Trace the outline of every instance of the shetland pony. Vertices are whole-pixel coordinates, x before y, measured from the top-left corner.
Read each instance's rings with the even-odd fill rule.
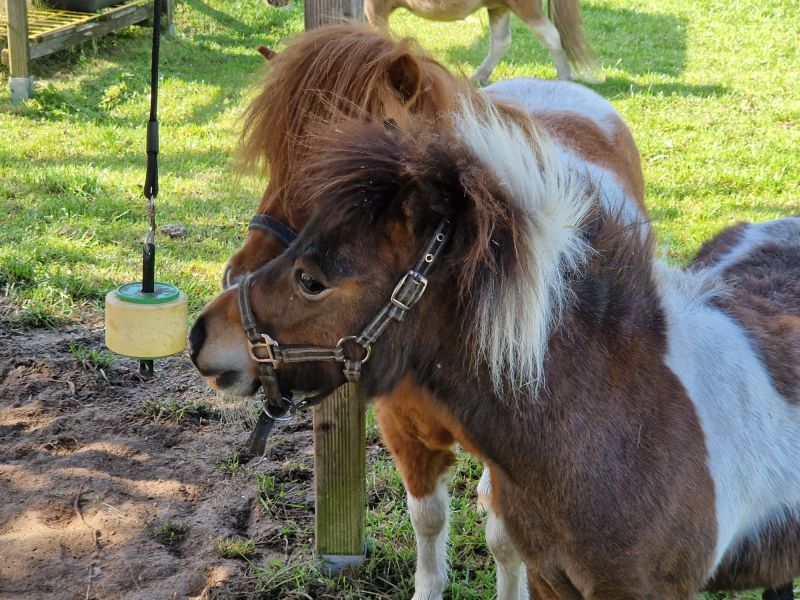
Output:
[[[410,266],[438,260],[404,318],[384,328],[360,374],[365,394],[385,397],[411,378],[424,391],[417,403],[444,417],[467,448],[482,457],[491,468],[492,497],[525,564],[532,598],[580,600],[689,600],[698,590],[780,585],[800,573],[800,325],[800,219],[785,219],[725,233],[702,252],[692,268],[684,271],[663,265],[654,256],[652,233],[616,198],[603,194],[589,170],[578,168],[533,120],[515,119],[476,94],[454,105],[449,127],[406,131],[376,123],[344,122],[310,140],[313,147],[338,150],[309,157],[296,190],[298,201],[313,207],[309,221],[289,250],[241,282],[259,327],[282,347],[329,346],[360,331],[399,289]],[[237,292],[229,289],[208,306],[192,330],[192,355],[200,371],[211,378],[225,371],[231,388],[254,391],[258,373],[237,317]],[[281,389],[327,391],[345,381],[340,366],[330,363],[277,363]]]
[[[553,18],[553,22],[543,13],[541,0],[365,0],[364,8],[366,17],[371,25],[383,29],[387,29],[389,14],[397,8],[406,8],[419,17],[437,21],[452,21],[464,19],[481,8],[487,8],[490,28],[490,48],[486,57],[473,76],[473,80],[482,85],[487,83],[494,69],[511,43],[510,17],[513,13],[524,23],[550,53],[560,80],[572,80],[571,65],[588,78],[595,65],[595,56],[585,37],[581,22],[579,0],[548,0],[548,11]]]
[[[592,174],[601,193],[623,199],[633,212],[642,212],[643,184],[638,152],[627,126],[608,103],[590,90],[565,82],[520,79],[493,84],[480,93],[419,51],[409,40],[395,42],[367,28],[350,25],[319,29],[299,35],[279,55],[261,51],[269,60],[269,72],[263,88],[247,110],[242,143],[245,162],[271,178],[258,210],[299,230],[305,225],[315,203],[297,201],[295,190],[302,180],[298,175],[313,149],[308,139],[314,128],[344,115],[406,129],[420,122],[444,128],[456,97],[488,94],[510,118],[521,119],[523,110],[536,116],[538,125],[550,133],[567,159]],[[409,378],[390,394],[378,400],[376,414],[383,438],[394,458],[407,488],[410,513],[419,548],[415,598],[440,599],[447,582],[448,500],[445,475],[455,458],[451,448],[460,436],[447,414],[435,411],[431,402],[421,401],[430,394]],[[498,563],[498,589],[501,600],[524,597],[524,572],[490,499],[490,482],[487,470],[479,485],[480,501],[488,510],[487,542]],[[260,229],[250,230],[244,247],[230,259],[222,281],[227,288],[280,254],[285,249],[281,242]]]

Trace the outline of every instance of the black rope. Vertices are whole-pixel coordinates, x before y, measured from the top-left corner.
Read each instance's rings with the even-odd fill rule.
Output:
[[[159,60],[162,0],[154,0],[153,29],[151,63],[151,80],[150,85],[151,91],[149,120],[147,126],[147,140],[146,144],[147,160],[146,177],[143,189],[144,195],[147,200],[148,232],[143,248],[142,261],[142,293],[155,293],[155,262],[156,248],[154,240],[155,234],[155,199],[158,194],[158,163],[159,137],[157,112],[158,106],[158,94]],[[141,360],[139,367],[139,372],[142,377],[149,378],[153,373],[153,360]]]
[[[158,193],[158,171],[157,160],[159,148],[158,119],[157,115],[158,107],[159,52],[160,48],[160,21],[162,0],[154,0],[154,15],[151,64],[151,83],[150,114],[147,129],[147,171],[144,189],[144,196],[149,200],[156,197]]]

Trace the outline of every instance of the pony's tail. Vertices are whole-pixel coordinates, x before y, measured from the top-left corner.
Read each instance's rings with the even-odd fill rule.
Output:
[[[578,73],[590,76],[596,71],[597,61],[597,56],[586,38],[584,30],[582,25],[579,0],[548,0],[548,10],[549,16],[560,34],[562,46],[571,65]]]

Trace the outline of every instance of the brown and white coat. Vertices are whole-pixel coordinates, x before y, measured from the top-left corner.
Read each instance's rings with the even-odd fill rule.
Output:
[[[700,254],[695,269],[682,271],[655,260],[652,233],[615,194],[604,194],[590,170],[577,165],[534,121],[518,122],[476,96],[453,105],[452,130],[407,134],[378,125],[342,124],[318,142],[341,150],[310,161],[297,195],[318,208],[290,251],[255,273],[251,293],[260,323],[280,342],[328,345],[360,328],[383,301],[441,216],[452,219],[455,233],[444,263],[432,274],[426,295],[404,324],[388,328],[362,375],[366,392],[380,396],[395,392],[409,377],[422,391],[416,404],[443,414],[460,441],[486,461],[492,472],[492,499],[526,565],[532,597],[598,600],[645,598],[687,600],[702,588],[778,586],[800,573],[800,445],[800,408],[796,362],[800,321],[800,218],[752,226]],[[194,348],[196,361],[208,370],[237,346],[245,358],[234,365],[243,381],[256,378],[243,335],[226,323],[236,296],[226,291],[204,312],[205,345]],[[340,372],[322,364],[279,369],[282,385],[293,388],[334,386],[343,380]],[[297,288],[296,269],[311,270],[327,282],[324,298],[308,298]],[[766,311],[784,324],[777,333],[761,320]],[[730,308],[736,301],[755,312],[752,320]],[[770,350],[776,343],[790,351],[783,359]]]

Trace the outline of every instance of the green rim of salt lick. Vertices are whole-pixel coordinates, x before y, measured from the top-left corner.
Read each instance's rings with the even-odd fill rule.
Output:
[[[169,284],[155,282],[153,293],[144,293],[141,289],[141,281],[120,286],[115,292],[118,298],[123,301],[138,304],[164,304],[175,300],[179,297],[180,293],[178,288]]]

